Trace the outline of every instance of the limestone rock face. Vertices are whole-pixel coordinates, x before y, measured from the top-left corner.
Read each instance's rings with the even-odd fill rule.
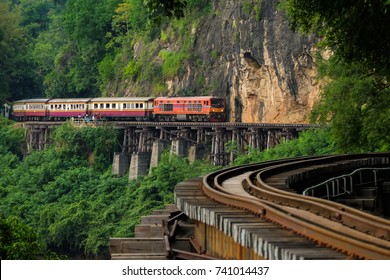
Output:
[[[278,0],[212,0],[212,14],[200,23],[194,33],[194,45],[197,61],[188,63],[186,74],[168,82],[170,93],[173,94],[181,89],[193,89],[198,92],[226,97],[229,109],[229,120],[233,122],[297,123],[303,123],[308,122],[309,113],[314,103],[318,99],[320,86],[316,79],[316,71],[313,65],[313,54],[316,38],[302,35],[295,33],[291,30],[285,13],[277,8]]]

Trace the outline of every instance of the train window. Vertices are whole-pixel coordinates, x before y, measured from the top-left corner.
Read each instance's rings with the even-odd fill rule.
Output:
[[[186,101],[183,102],[186,103]]]
[[[214,107],[219,108],[223,108],[224,104],[222,103],[224,103],[222,99],[220,99],[214,98],[216,99],[211,99],[211,106]]]
[[[98,109],[98,104],[96,102],[94,105],[94,109]]]
[[[177,101],[178,105],[180,102],[181,101]]]
[[[173,104],[164,104],[163,111],[173,111]]]
[[[105,108],[108,109],[110,108],[110,104],[108,103],[107,102]]]
[[[140,108],[142,109],[144,104],[142,103],[140,103]]]
[[[122,106],[123,109],[126,109],[126,103],[123,103]]]
[[[53,105],[51,103],[50,108],[52,111],[53,109]]]
[[[112,108],[115,109],[116,107],[116,103],[112,103]]]
[[[139,103],[134,104],[137,105],[134,107],[139,108]]]

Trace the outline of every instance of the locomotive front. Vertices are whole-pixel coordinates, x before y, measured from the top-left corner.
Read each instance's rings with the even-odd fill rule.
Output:
[[[210,121],[215,122],[220,122],[225,121],[226,114],[225,109],[225,101],[223,98],[213,97],[210,100],[210,105],[211,103],[210,109],[210,113],[209,111],[210,117]]]

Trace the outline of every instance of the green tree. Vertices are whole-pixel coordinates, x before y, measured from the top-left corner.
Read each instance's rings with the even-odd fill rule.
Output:
[[[0,147],[3,147],[4,152],[5,151],[10,152],[21,157],[23,152],[22,150],[23,148],[25,135],[24,137],[24,129],[21,128],[16,126],[15,123],[5,118],[1,117],[0,118]]]
[[[331,135],[329,132],[329,127],[325,128],[317,128],[301,132],[298,138],[282,142],[273,148],[262,151],[249,147],[247,154],[242,154],[237,157],[232,165],[239,165],[270,160],[295,157],[316,155],[331,154],[336,152],[336,148]]]
[[[313,32],[320,35],[324,44],[329,47],[340,57],[347,61],[351,62],[364,63],[370,69],[382,75],[388,76],[390,72],[390,46],[388,43],[390,40],[390,30],[388,27],[390,24],[390,2],[386,0],[365,0],[351,1],[335,0],[331,1],[323,0],[285,0],[284,3],[288,13],[293,28],[300,28],[307,32]]]
[[[331,124],[331,132],[338,150],[342,152],[356,152],[386,150],[390,145],[386,132],[390,130],[390,124],[388,116],[389,100],[390,48],[390,31],[387,27],[390,23],[390,1],[363,0],[357,1],[344,1],[285,0],[284,4],[291,21],[293,28],[299,28],[306,32],[312,32],[319,35],[321,41],[320,46],[327,48],[333,53],[332,57],[326,61],[318,57],[320,77],[326,82],[321,99],[314,111],[313,120]]]
[[[26,31],[21,24],[23,19],[19,7],[17,6],[10,5],[7,0],[0,0],[0,99],[7,99],[14,100],[23,98],[29,96],[37,96],[39,91],[39,87],[36,82],[36,78],[33,70],[34,64],[31,58],[29,46],[30,42],[28,37]]]
[[[161,22],[163,18],[168,17],[168,18],[173,17],[179,18],[184,16],[184,10],[187,4],[187,0],[165,0],[167,1],[161,0],[144,0],[145,5],[147,6],[150,17],[153,21],[157,22]]]
[[[102,60],[106,52],[105,46],[109,40],[105,35],[112,30],[111,23],[116,6],[120,3],[120,0],[106,0],[97,2],[92,0],[83,1],[81,0],[68,0],[62,14],[63,24],[65,26],[64,33],[65,41],[59,49],[54,62],[54,66],[50,73],[46,74],[45,81],[46,95],[53,97],[66,97],[99,96],[99,77],[98,62]]]
[[[117,146],[117,130],[112,127],[74,127],[69,122],[56,129],[54,133],[53,138],[57,146],[57,152],[68,159],[73,158],[79,158],[88,162],[89,165],[99,170],[105,169],[111,162],[111,157]]]
[[[37,38],[39,34],[43,31],[47,30],[50,22],[50,18],[48,15],[50,11],[54,8],[53,2],[48,0],[20,0],[20,6],[21,14],[23,19],[21,25],[25,27],[29,36],[33,38]]]
[[[389,139],[386,135],[386,131],[390,130],[389,116],[388,111],[390,107],[389,90],[384,81],[375,76],[369,75],[367,68],[360,64],[352,63],[347,64],[334,57],[329,60],[320,63],[319,72],[322,78],[328,81],[323,90],[320,101],[315,107],[312,113],[312,117],[314,121],[319,121],[323,123],[330,123],[331,129],[330,131],[333,136],[337,149],[341,152],[350,152],[381,151],[386,150],[390,145]]]
[[[42,259],[45,253],[44,248],[38,238],[34,231],[28,226],[23,223],[18,219],[14,217],[6,218],[0,215],[0,258],[3,260],[27,260]]]

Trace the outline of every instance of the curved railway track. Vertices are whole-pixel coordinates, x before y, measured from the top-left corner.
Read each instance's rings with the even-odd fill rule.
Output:
[[[280,160],[229,168],[209,174],[202,179],[201,188],[205,195],[213,201],[229,207],[237,208],[248,211],[253,215],[260,218],[260,223],[265,222],[277,226],[289,234],[312,241],[317,245],[310,248],[312,256],[315,250],[321,251],[329,250],[335,253],[334,258],[361,259],[390,259],[390,220],[373,215],[342,204],[318,198],[303,196],[296,192],[301,192],[300,184],[306,181],[321,180],[334,174],[345,173],[349,170],[363,166],[390,166],[390,154],[386,153],[374,154],[344,155],[313,157]],[[283,246],[293,246],[285,244],[279,244],[279,250],[283,250]],[[239,222],[245,225],[245,217]],[[179,201],[179,209],[184,204]],[[180,200],[180,194],[176,194],[178,200]],[[250,235],[253,240],[254,233]],[[251,217],[250,223],[254,222]]]

